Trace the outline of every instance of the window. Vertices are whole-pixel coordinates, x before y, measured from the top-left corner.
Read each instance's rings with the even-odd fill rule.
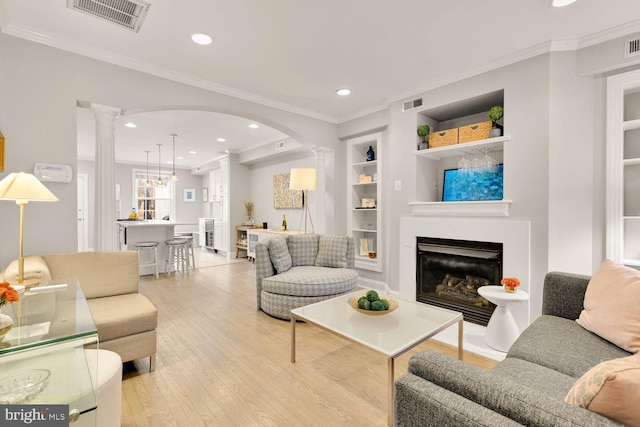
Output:
[[[145,170],[133,170],[133,204],[136,208],[139,219],[167,219],[174,218],[175,207],[174,198],[174,183],[166,178],[165,185],[159,186],[154,178],[150,177],[148,182]]]

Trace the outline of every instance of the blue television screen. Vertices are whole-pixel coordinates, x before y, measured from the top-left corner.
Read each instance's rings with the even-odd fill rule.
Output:
[[[503,200],[503,166],[501,163],[495,172],[484,171],[482,172],[463,172],[457,169],[444,170],[443,197],[443,201],[468,201],[491,200]]]

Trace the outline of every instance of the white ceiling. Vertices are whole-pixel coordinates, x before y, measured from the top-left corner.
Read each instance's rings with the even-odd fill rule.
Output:
[[[495,66],[555,47],[575,48],[640,31],[640,0],[579,0],[566,8],[552,8],[549,0],[459,0],[443,1],[413,0],[241,0],[154,0],[139,34],[67,8],[65,0],[0,0],[0,28],[4,32],[124,65],[133,63],[139,69],[228,94],[333,122],[340,122],[385,107],[390,103]],[[214,41],[210,46],[197,46],[190,41],[193,32],[209,33]],[[338,98],[335,89],[349,87],[353,94]],[[159,133],[169,133],[164,127]]]

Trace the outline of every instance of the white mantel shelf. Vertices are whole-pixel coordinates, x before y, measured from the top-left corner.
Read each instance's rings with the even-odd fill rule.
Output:
[[[513,200],[496,200],[494,201],[474,201],[452,202],[410,202],[412,216],[444,216],[448,217],[452,216],[463,217],[508,217],[510,213],[510,207]]]

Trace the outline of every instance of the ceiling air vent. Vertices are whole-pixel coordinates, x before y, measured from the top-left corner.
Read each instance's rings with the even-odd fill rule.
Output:
[[[139,0],[67,0],[67,7],[99,18],[136,32],[138,32],[147,14],[150,5],[150,1],[147,2]]]
[[[632,38],[625,41],[625,58],[631,57],[635,56],[640,55],[640,38],[636,37]]]
[[[276,142],[274,147],[276,152],[277,151],[284,150],[285,146],[285,142],[284,140],[282,141]]]
[[[422,98],[418,98],[413,100],[404,102],[403,105],[403,112],[407,111],[414,108],[422,106]]]

